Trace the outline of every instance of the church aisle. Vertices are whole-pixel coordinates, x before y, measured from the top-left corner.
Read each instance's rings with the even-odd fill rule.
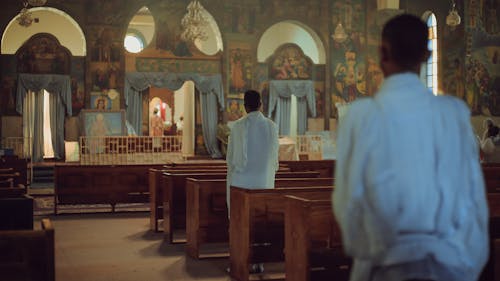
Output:
[[[119,213],[117,214],[99,214],[63,215],[51,217],[55,230],[56,280],[89,281],[174,281],[179,280],[186,281],[190,280],[223,281],[231,280],[225,272],[228,263],[228,259],[205,260],[199,261],[186,257],[183,244],[171,245],[163,242],[162,233],[156,233],[149,231],[148,213]]]

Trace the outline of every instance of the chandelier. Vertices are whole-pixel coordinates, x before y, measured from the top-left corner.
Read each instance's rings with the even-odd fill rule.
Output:
[[[34,20],[31,13],[28,8],[28,4],[34,7],[42,6],[46,4],[47,0],[28,0],[23,2],[23,6],[24,6],[21,10],[18,17],[17,18],[18,24],[24,27],[30,27]]]
[[[338,43],[343,43],[348,37],[348,35],[346,33],[344,28],[340,22],[339,22],[336,27],[333,35],[332,36],[333,40]]]
[[[34,20],[32,17],[32,14],[27,7],[29,3],[25,2],[23,3],[24,7],[21,10],[19,15],[17,18],[18,24],[24,27],[28,27],[31,26],[31,25]]]
[[[189,41],[194,41],[198,39],[203,41],[208,39],[205,29],[208,24],[208,22],[204,13],[204,9],[198,0],[193,0],[188,4],[187,8],[187,12],[184,16],[181,21],[182,30],[181,39],[186,42]]]
[[[455,7],[456,5],[454,0],[452,0],[452,8],[449,12],[448,16],[446,18],[446,24],[452,28],[454,28],[460,24],[461,22],[461,18],[457,11]]]
[[[32,6],[42,6],[46,4],[47,0],[27,0],[28,4]]]

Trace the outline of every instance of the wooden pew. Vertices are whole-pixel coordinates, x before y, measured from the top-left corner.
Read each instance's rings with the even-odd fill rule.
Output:
[[[163,231],[165,234],[164,238],[171,243],[175,243],[177,242],[184,243],[185,239],[175,240],[174,237],[174,231],[179,230],[184,230],[186,227],[186,197],[185,182],[187,177],[194,176],[205,178],[226,178],[226,172],[219,170],[208,170],[201,173],[198,170],[197,174],[192,172],[188,173],[164,173],[163,175],[161,188],[163,212]]]
[[[206,160],[204,161],[195,161],[175,162],[171,162],[166,164],[165,166],[168,167],[176,167],[189,166],[193,167],[198,166],[209,166],[207,165],[216,166],[225,166],[227,165],[225,160]]]
[[[2,156],[0,159],[0,173],[4,173],[17,174],[14,178],[14,186],[23,186],[25,189],[28,185],[27,176],[28,164],[27,160],[19,158],[16,156]]]
[[[225,171],[221,172],[214,172],[218,170],[208,170],[201,173],[181,173],[177,172],[173,173],[164,173],[161,184],[161,192],[163,196],[162,205],[163,203],[163,230],[165,234],[165,239],[172,243],[180,242],[182,243],[187,242],[183,239],[179,240],[174,240],[174,230],[186,230],[186,179],[192,177],[200,179],[219,179],[225,181],[226,175]],[[278,171],[276,175],[277,178],[288,178],[293,177],[297,178],[306,177],[318,177],[318,172],[307,172],[295,173]],[[213,173],[214,175],[209,175]]]
[[[169,166],[163,168],[172,172],[177,171],[189,170],[193,171],[193,170],[197,171],[212,170],[227,170],[227,167],[225,166],[192,166],[168,167]]]
[[[483,166],[482,168],[486,187],[488,192],[500,192],[500,167],[496,166]]]
[[[55,164],[54,177],[54,213],[57,214],[57,206],[60,204],[110,204],[114,213],[116,204],[121,203],[127,203],[148,202],[149,196],[148,170],[153,167],[161,168],[161,165],[85,165],[62,163]]]
[[[288,166],[292,172],[306,171],[316,171],[320,172],[320,177],[334,177],[335,165],[335,160],[303,160],[301,161],[280,161],[280,165]]]
[[[14,280],[55,281],[54,231],[54,229],[49,219],[43,219],[41,223],[43,230],[20,230],[0,231],[0,280]]]
[[[249,267],[251,263],[257,263],[273,261],[284,261],[284,225],[285,195],[304,196],[311,196],[313,192],[324,196],[325,192],[332,192],[332,187],[297,187],[253,190],[231,187],[231,195],[230,244],[230,271],[231,277],[238,281],[249,280]]]
[[[186,250],[189,256],[197,259],[202,258],[228,256],[225,252],[213,254],[200,254],[200,249],[202,245],[213,243],[226,243],[229,241],[228,232],[229,227],[226,200],[226,180],[212,180],[196,178],[190,178],[187,180],[186,193],[186,201],[192,204],[186,211],[186,235],[187,241]],[[333,178],[292,178],[278,177],[275,182],[275,187],[280,188],[285,188],[301,186],[333,186]],[[291,173],[284,176],[301,174],[299,173]]]
[[[330,200],[331,192],[327,194],[311,194],[306,197],[286,196],[285,223],[285,259],[286,281],[332,280],[348,280],[351,259],[344,255],[342,250],[340,230],[334,218],[332,211],[331,198]]]
[[[163,186],[165,185],[165,181],[163,179],[163,173],[187,174],[186,175],[198,174],[201,172],[198,170],[194,170],[172,171],[168,169],[157,169],[153,168],[149,170],[149,174],[148,178],[150,210],[150,229],[156,232],[160,231],[159,230],[159,220],[163,218],[163,203],[164,199],[163,192]],[[225,169],[220,169],[218,170],[210,170],[203,173],[227,174]]]
[[[14,191],[17,189],[13,188],[9,190],[7,195],[5,195],[5,190],[0,189],[0,193],[3,193],[4,197],[0,197],[0,230],[12,230],[33,229],[33,210],[34,202],[33,198],[25,194],[24,193],[24,188],[17,188],[22,190]]]

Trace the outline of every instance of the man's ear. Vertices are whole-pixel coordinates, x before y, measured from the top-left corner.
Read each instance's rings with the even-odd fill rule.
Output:
[[[390,58],[390,52],[387,45],[385,44],[381,44],[379,47],[379,51],[380,61],[383,62],[387,62]]]

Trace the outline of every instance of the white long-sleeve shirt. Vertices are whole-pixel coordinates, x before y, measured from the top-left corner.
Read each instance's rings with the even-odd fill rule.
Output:
[[[272,121],[264,116],[260,111],[253,111],[233,123],[228,141],[227,159],[227,186],[235,186],[245,188],[274,188],[275,174],[279,167],[278,160],[278,152],[279,148],[278,139],[278,130],[276,124]],[[226,193],[229,207],[229,188]]]
[[[477,279],[488,257],[488,214],[484,186],[475,137],[471,128],[469,110],[463,102],[450,96],[434,96],[423,85],[416,74],[406,73],[388,76],[375,97],[358,100],[351,105],[339,129],[337,142],[336,179],[333,200],[334,213],[341,228],[344,248],[347,254],[355,258],[350,281],[367,281],[374,268],[416,261],[432,256],[437,262],[452,270],[458,270],[464,281]]]

